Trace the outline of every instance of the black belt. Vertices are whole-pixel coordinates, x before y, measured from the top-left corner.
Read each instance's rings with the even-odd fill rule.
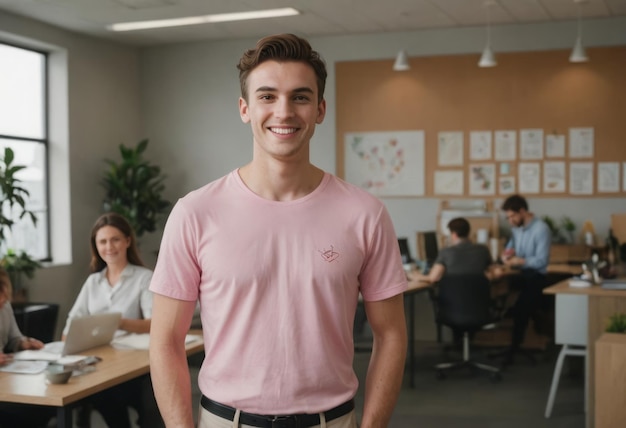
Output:
[[[239,421],[241,425],[247,425],[256,427],[275,428],[305,428],[320,425],[320,418],[319,414],[272,415],[262,415],[249,413],[241,411]],[[236,409],[212,400],[202,394],[201,401],[201,406],[207,411],[220,417],[232,421],[236,413]],[[355,407],[354,400],[352,399],[344,403],[323,413],[324,413],[327,422],[345,415],[352,411]]]

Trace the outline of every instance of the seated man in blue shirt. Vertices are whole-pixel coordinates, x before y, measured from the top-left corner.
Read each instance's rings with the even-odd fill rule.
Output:
[[[512,236],[506,247],[502,256],[502,262],[508,266],[520,269],[520,276],[511,277],[519,289],[519,296],[513,308],[514,325],[510,352],[504,364],[513,362],[513,356],[518,350],[524,338],[524,334],[533,311],[537,308],[541,298],[542,291],[546,283],[546,276],[549,260],[551,237],[549,227],[532,213],[528,211],[528,204],[524,197],[517,195],[512,195],[505,200],[501,206],[512,229]]]

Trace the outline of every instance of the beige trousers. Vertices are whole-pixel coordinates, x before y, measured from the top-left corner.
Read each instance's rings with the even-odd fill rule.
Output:
[[[200,406],[198,421],[198,428],[252,428],[248,425],[239,425],[239,411],[237,411],[233,421],[216,416]],[[311,428],[357,428],[355,411],[353,410],[345,415],[326,423],[323,413],[320,414],[320,420],[321,424]]]

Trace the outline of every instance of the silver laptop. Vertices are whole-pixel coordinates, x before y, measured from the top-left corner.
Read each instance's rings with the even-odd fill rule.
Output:
[[[108,344],[112,341],[114,335],[120,324],[121,316],[121,312],[112,312],[78,317],[71,319],[68,331],[61,354],[64,356],[79,353],[92,348]]]

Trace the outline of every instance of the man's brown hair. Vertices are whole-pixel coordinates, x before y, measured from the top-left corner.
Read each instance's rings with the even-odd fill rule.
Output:
[[[265,37],[259,40],[254,49],[250,49],[245,52],[238,63],[239,75],[241,90],[241,95],[244,100],[248,101],[248,94],[247,79],[250,72],[260,64],[266,61],[271,60],[282,62],[292,61],[305,63],[312,67],[316,75],[318,94],[318,102],[322,101],[325,88],[325,83],[327,76],[326,64],[317,51],[313,50],[308,41],[293,34],[279,34]]]
[[[450,220],[447,226],[451,233],[455,233],[459,238],[468,238],[470,231],[470,224],[467,219],[461,217]]]
[[[501,210],[506,211],[512,211],[518,213],[523,209],[528,212],[528,204],[525,198],[520,195],[516,194],[511,196],[510,196],[502,203]]]

